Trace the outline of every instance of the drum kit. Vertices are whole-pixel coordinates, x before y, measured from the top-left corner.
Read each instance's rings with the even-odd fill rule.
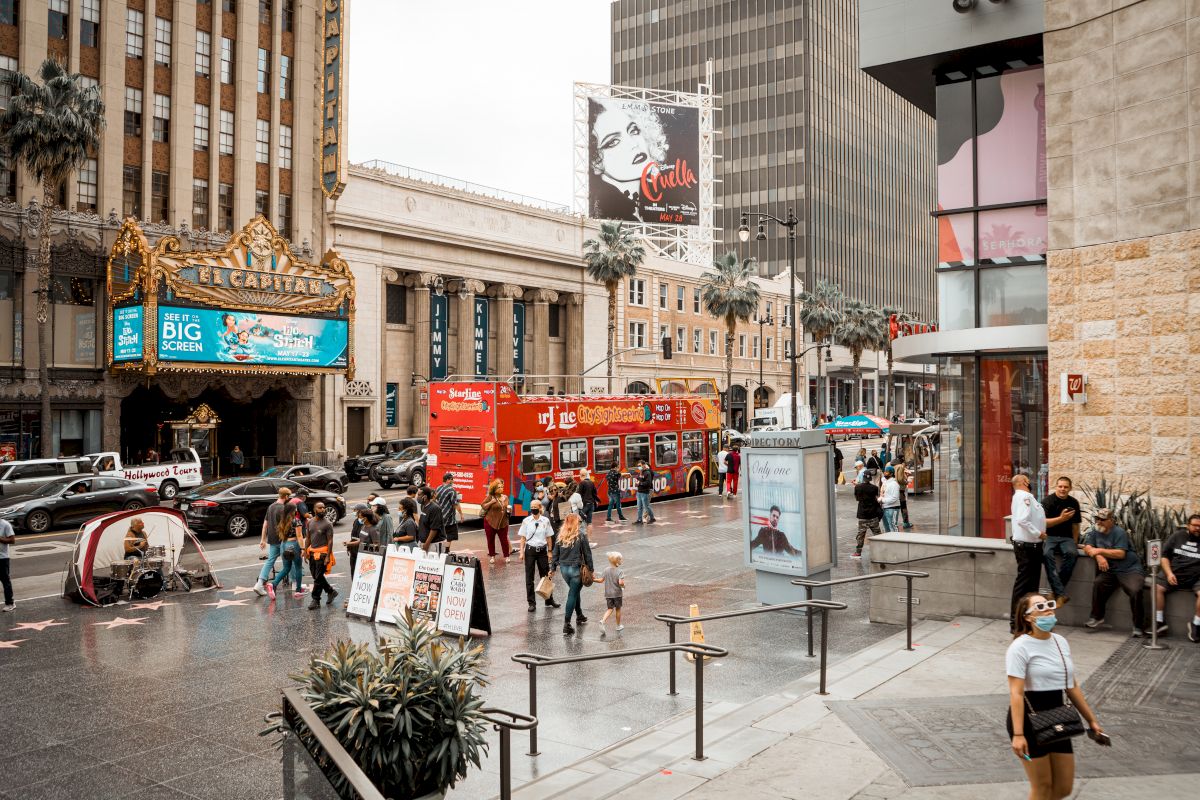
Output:
[[[190,591],[192,584],[191,575],[185,570],[181,570],[176,567],[173,549],[169,556],[165,546],[149,546],[141,558],[134,557],[114,562],[110,567],[112,579],[122,585],[120,594],[129,599],[151,599],[165,590],[172,591]]]

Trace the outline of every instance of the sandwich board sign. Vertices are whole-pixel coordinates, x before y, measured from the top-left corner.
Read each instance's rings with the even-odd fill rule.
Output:
[[[385,554],[360,550],[356,558],[355,567],[347,607],[347,614],[362,617],[371,618],[374,614]]]

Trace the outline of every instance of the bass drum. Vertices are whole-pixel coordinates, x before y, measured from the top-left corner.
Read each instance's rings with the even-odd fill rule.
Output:
[[[141,573],[134,585],[133,596],[139,599],[149,599],[154,597],[161,593],[163,586],[163,578],[162,573],[156,570],[149,570]]]

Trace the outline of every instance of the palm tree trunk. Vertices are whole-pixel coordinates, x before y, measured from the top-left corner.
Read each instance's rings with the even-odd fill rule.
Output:
[[[727,398],[726,419],[726,427],[731,429],[734,427],[732,423],[732,410],[733,406],[732,385],[733,341],[734,333],[734,324],[731,322],[727,322],[726,345],[726,394]]]
[[[54,202],[54,186],[48,181],[43,183],[43,203],[39,224],[39,243],[37,277],[38,282],[36,308],[36,317],[38,324],[38,379],[41,398],[40,423],[40,452],[42,458],[51,458],[57,454],[53,452],[49,365],[50,341],[49,318],[50,280],[50,223]]]
[[[617,285],[613,282],[609,282],[606,286],[608,293],[608,317],[607,362],[607,393],[612,396],[613,390],[613,360],[615,351],[616,337]]]

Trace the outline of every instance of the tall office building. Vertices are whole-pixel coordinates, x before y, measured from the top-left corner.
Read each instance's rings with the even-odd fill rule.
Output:
[[[739,245],[736,234],[743,211],[770,213],[782,218],[792,206],[805,227],[796,249],[799,274],[807,287],[822,279],[838,284],[846,295],[879,305],[896,304],[924,320],[935,319],[936,295],[933,270],[936,228],[929,212],[935,207],[936,132],[929,117],[858,69],[858,0],[615,0],[612,6],[612,79],[615,84],[693,92],[704,79],[706,61],[714,62],[714,91],[719,94],[717,192],[718,251],[732,248],[758,259],[765,275],[786,274],[787,254],[783,231],[767,229],[767,241]],[[806,164],[805,147],[813,154]]]

